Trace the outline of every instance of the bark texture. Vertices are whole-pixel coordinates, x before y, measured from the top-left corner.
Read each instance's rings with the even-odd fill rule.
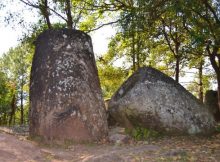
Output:
[[[60,30],[48,30],[42,33],[38,38],[36,42],[36,48],[32,66],[30,92],[30,136],[41,136],[47,139],[59,139],[63,140],[68,139],[76,141],[75,142],[100,140],[107,136],[107,122],[104,101],[101,94],[101,89],[94,57],[91,39],[88,35],[80,31],[68,29],[64,29]]]
[[[218,93],[217,91],[209,90],[208,90],[205,95],[205,103],[208,107],[210,111],[214,116],[215,119],[218,123],[220,120],[220,111],[218,107]]]

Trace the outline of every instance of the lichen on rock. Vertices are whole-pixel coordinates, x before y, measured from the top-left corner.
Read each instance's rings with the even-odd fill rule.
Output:
[[[170,134],[204,134],[204,135],[212,133],[214,130],[215,122],[212,114],[210,114],[206,107],[197,99],[183,87],[177,83],[171,78],[159,71],[155,69],[148,67],[143,67],[137,71],[125,81],[122,85],[109,101],[108,110],[111,116],[119,123],[123,126],[129,128],[141,126],[139,127],[143,127],[153,129],[160,132],[164,132]]]
[[[36,48],[32,66],[30,89],[30,136],[42,136],[46,139],[57,139],[64,140],[69,139],[76,142],[85,141],[96,141],[106,137],[108,129],[107,124],[106,114],[104,106],[104,101],[102,97],[100,85],[94,56],[92,48],[92,42],[90,37],[86,34],[80,31],[67,29],[61,29],[57,30],[48,30],[39,35],[36,42]]]

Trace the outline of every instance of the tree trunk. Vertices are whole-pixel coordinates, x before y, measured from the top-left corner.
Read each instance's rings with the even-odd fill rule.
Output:
[[[220,109],[220,79],[218,79],[218,101],[219,111]]]
[[[73,23],[71,11],[71,1],[70,0],[66,0],[66,9],[67,21],[67,25],[68,29],[72,29],[73,25]]]
[[[176,56],[176,61],[175,74],[175,80],[178,84],[179,82],[179,77],[180,69],[179,68],[180,64],[180,60],[179,56]]]
[[[15,116],[16,104],[16,98],[14,93],[11,103],[11,111],[9,121],[9,127],[12,123],[13,117]]]
[[[7,125],[7,113],[4,113],[3,120],[3,124],[6,125]]]
[[[176,62],[175,75],[175,79],[177,83],[179,83],[179,79],[180,67],[180,56],[179,52],[180,42],[178,36],[178,31],[177,33],[178,29],[178,25],[176,23],[175,27],[176,31],[175,35],[175,39],[173,40],[175,44],[175,52]],[[177,16],[177,13],[176,14]]]
[[[139,52],[137,52],[137,69],[141,68],[140,67],[140,59]]]
[[[13,121],[13,125],[17,124],[16,123],[16,116],[14,114]]]
[[[207,43],[206,49],[209,55],[209,58],[212,66],[215,72],[217,77],[218,89],[218,101],[219,111],[220,109],[220,61],[218,57],[218,64],[217,61],[216,56],[218,55],[218,51],[219,49],[218,45],[214,45],[213,50],[211,53],[210,46],[212,42],[210,41],[208,42]]]
[[[48,27],[48,29],[52,29],[52,27],[49,16],[50,15],[48,9],[48,0],[42,0],[41,3],[40,7],[41,5],[40,11],[41,9],[41,13],[44,17],[46,21],[46,23]]]
[[[136,70],[136,66],[135,53],[135,41],[134,30],[132,33],[132,56],[133,68],[133,72],[137,71]]]
[[[20,108],[20,114],[21,116],[20,121],[20,125],[23,125],[24,123],[24,111],[23,98],[23,89],[24,83],[23,76],[22,74],[21,82],[21,86],[20,99],[20,105],[21,103]]]
[[[44,4],[45,10],[44,14],[48,28],[48,29],[52,29],[52,27],[49,16],[48,5],[48,1],[46,0],[44,0]]]
[[[21,103],[20,110],[21,116],[20,121],[20,125],[23,125],[24,123],[24,114],[23,101],[23,90],[21,93]]]
[[[136,52],[137,58],[137,69],[141,68],[140,67],[140,39],[138,35],[138,37],[137,40],[138,38],[137,43],[137,54]]]
[[[201,61],[199,67],[199,99],[203,104],[203,61]]]
[[[45,18],[47,23],[48,29],[52,29],[52,26],[50,22],[49,16],[46,16]]]
[[[218,89],[218,101],[219,111],[220,109],[220,59],[218,56],[218,64],[217,68],[218,66],[218,71],[215,73],[217,73],[217,77]],[[218,49],[219,49],[219,48],[218,47]],[[218,50],[217,49],[217,51],[218,51]],[[217,52],[216,53],[217,55]]]

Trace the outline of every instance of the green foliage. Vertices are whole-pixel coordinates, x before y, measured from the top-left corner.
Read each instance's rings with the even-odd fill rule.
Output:
[[[85,20],[80,23],[79,25],[79,29],[83,31],[88,31],[94,28],[97,22],[97,17],[94,15],[88,15]]]
[[[216,128],[216,130],[219,134],[220,132],[220,128],[219,124]]]
[[[32,28],[30,32],[24,35],[23,39],[22,40],[22,41],[24,44],[27,43],[30,45],[28,45],[33,51],[34,46],[30,44],[33,44],[34,44],[34,43],[39,35],[40,34],[49,28],[47,26],[44,22],[43,24],[43,20],[40,19],[38,23],[33,25],[32,24]],[[53,29],[59,29],[64,28],[67,26],[63,23],[54,23],[53,25]]]
[[[128,134],[136,140],[148,140],[150,138],[156,138],[162,135],[156,131],[142,127],[136,127],[133,129],[127,129],[125,130],[127,134]]]
[[[121,85],[123,82],[127,77],[127,71],[121,68],[118,68],[113,66],[109,64],[104,64],[99,61],[97,64],[99,75],[102,91],[103,95],[105,99],[111,98],[111,97]]]
[[[189,84],[188,84],[186,88],[195,96],[198,98],[199,98],[200,89],[199,88],[200,84],[199,86],[199,81],[198,72],[195,76],[194,81]],[[203,74],[202,81],[203,86],[202,84],[203,92],[203,98],[204,96],[205,98],[205,94],[204,92],[205,92],[211,89],[211,82],[213,79],[213,77],[211,75]]]
[[[11,105],[11,101],[14,93],[14,88],[13,84],[8,82],[7,77],[2,71],[0,67],[0,125],[3,124],[1,125],[6,125],[8,123],[7,118],[10,112]]]
[[[121,20],[118,24],[118,32],[112,39],[109,45],[109,54],[112,58],[112,60],[116,60],[119,58],[123,58],[125,63],[123,65],[129,69],[136,70],[139,66],[148,65],[161,70],[170,76],[175,76],[178,72],[180,76],[185,76],[185,69],[198,68],[198,64],[202,59],[206,59],[207,53],[207,46],[206,42],[209,38],[212,42],[211,49],[217,49],[217,55],[219,55],[219,35],[220,15],[218,11],[220,5],[218,1],[205,1],[199,0],[187,1],[181,0],[177,2],[176,0],[166,1],[161,0],[155,1],[149,0],[145,1],[141,0],[135,1],[110,1],[112,5],[116,7],[120,4],[122,5],[119,16]],[[203,74],[202,82],[204,90],[210,87],[210,81],[208,84],[208,77],[210,79],[212,74],[207,73]],[[219,68],[212,63],[213,69],[215,66],[215,75],[220,74]],[[207,56],[217,57],[211,62],[217,62],[218,59],[216,54],[211,55]],[[189,88],[196,94],[195,88]],[[195,80],[198,80],[198,74],[195,75]],[[175,69],[179,66],[179,70]]]
[[[16,47],[9,50],[10,51],[2,56],[1,61],[1,76],[4,76],[6,84],[5,88],[6,94],[1,96],[0,100],[4,100],[5,104],[0,104],[0,105],[4,105],[4,110],[6,111],[0,110],[0,112],[4,112],[7,123],[9,122],[10,118],[14,117],[14,124],[19,123],[21,118],[24,119],[21,121],[24,125],[23,120],[26,121],[28,116],[27,114],[29,107],[28,108],[29,92],[29,82],[32,58],[33,54],[33,49],[31,45],[27,43],[23,43]],[[21,114],[25,114],[22,117]],[[1,82],[2,84],[5,82]],[[12,98],[15,97],[14,99]]]

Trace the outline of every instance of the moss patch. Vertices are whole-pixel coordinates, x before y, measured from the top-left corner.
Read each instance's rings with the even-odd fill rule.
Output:
[[[133,129],[125,129],[125,132],[130,135],[130,136],[136,140],[140,141],[141,140],[147,140],[151,138],[157,138],[162,136],[162,134],[154,130],[146,128],[140,127],[136,127]]]

